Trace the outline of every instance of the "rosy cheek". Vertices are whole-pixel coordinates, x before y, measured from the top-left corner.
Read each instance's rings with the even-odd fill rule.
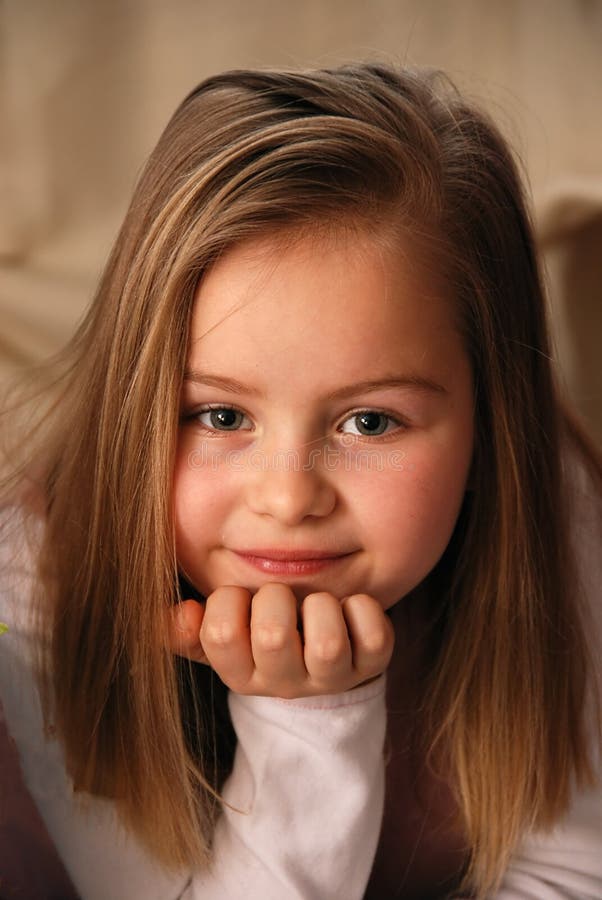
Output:
[[[455,508],[458,496],[463,495],[464,463],[459,466],[448,448],[430,440],[417,442],[405,451],[402,463],[398,468],[391,471],[386,489],[404,505],[404,516],[411,518],[417,524],[439,518],[446,520],[446,509],[450,504]]]

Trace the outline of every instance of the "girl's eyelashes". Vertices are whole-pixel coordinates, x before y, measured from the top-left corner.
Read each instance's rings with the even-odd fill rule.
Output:
[[[207,406],[198,410],[189,417],[193,419],[207,431],[230,431],[249,430],[253,427],[247,415],[235,407],[220,405]]]
[[[403,423],[393,416],[381,411],[370,409],[366,409],[355,412],[342,423],[339,429],[342,433],[365,437],[376,437],[390,433],[404,427]]]
[[[184,416],[184,419],[197,424],[204,432],[233,432],[253,430],[253,424],[248,415],[236,407],[222,404],[209,404]],[[354,412],[346,417],[337,428],[337,432],[360,437],[379,437],[389,435],[407,426],[396,417],[383,411],[374,409],[362,409]]]

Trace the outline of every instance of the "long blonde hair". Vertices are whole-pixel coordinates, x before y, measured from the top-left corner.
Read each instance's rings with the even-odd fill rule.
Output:
[[[569,428],[552,379],[544,300],[533,240],[516,164],[499,133],[487,117],[467,104],[440,74],[364,64],[311,72],[230,72],[204,81],[177,109],[144,170],[89,313],[63,358],[67,363],[32,471],[44,503],[46,526],[39,568],[51,644],[46,663],[46,705],[66,749],[68,768],[79,790],[113,796],[127,822],[166,866],[198,866],[208,861],[221,781],[230,766],[232,746],[222,685],[211,674],[175,661],[165,646],[169,611],[180,595],[171,506],[171,480],[178,425],[178,409],[195,287],[214,260],[230,246],[271,230],[314,227],[319,223],[391,223],[423,248],[451,288],[475,377],[476,441],[473,489],[445,559],[444,589],[433,597],[432,664],[423,685],[422,712],[431,752],[443,748],[471,853],[464,880],[479,896],[497,883],[517,842],[527,829],[551,826],[567,808],[572,778],[583,784],[592,777],[584,712],[588,686],[593,684],[580,608],[571,588],[574,568],[567,532],[567,493],[560,450]],[[583,450],[599,480],[600,466]]]

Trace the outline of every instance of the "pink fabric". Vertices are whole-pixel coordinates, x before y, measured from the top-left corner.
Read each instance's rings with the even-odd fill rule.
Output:
[[[2,777],[0,784],[0,896],[4,900],[77,900],[78,896],[60,860],[53,843],[24,783],[14,742],[8,734],[3,713],[0,705],[0,770]]]

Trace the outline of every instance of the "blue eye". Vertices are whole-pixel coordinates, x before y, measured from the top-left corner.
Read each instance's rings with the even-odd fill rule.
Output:
[[[247,418],[242,412],[234,408],[228,407],[212,407],[198,412],[195,417],[202,426],[210,430],[221,431],[235,431],[241,429]]]
[[[355,414],[345,421],[341,428],[342,433],[354,434],[364,436],[379,436],[398,427],[400,423],[391,416],[383,413],[372,410],[366,410]]]

